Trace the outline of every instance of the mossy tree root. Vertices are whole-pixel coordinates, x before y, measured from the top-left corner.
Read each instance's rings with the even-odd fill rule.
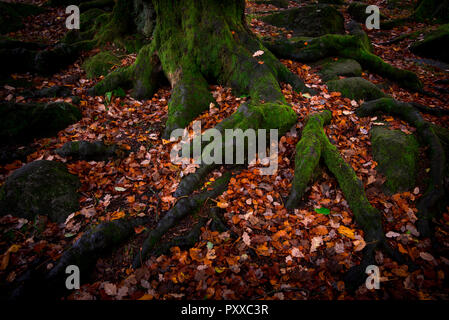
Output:
[[[152,96],[159,86],[166,81],[162,70],[159,58],[152,43],[144,46],[139,52],[138,58],[133,65],[126,67],[119,68],[108,74],[104,79],[89,90],[89,94],[94,95],[102,95],[119,87],[127,88],[132,87],[133,89],[133,96],[138,99]]]
[[[366,279],[365,270],[367,266],[374,263],[374,253],[376,249],[383,249],[390,254],[401,261],[405,261],[400,254],[396,253],[388,244],[384,235],[382,226],[381,215],[369,202],[364,191],[362,183],[356,175],[352,167],[344,161],[336,147],[332,145],[323,130],[323,126],[331,121],[331,112],[326,110],[320,113],[316,113],[309,116],[303,131],[302,137],[298,144],[296,149],[297,153],[295,157],[295,173],[291,192],[288,200],[286,206],[291,209],[297,207],[305,190],[313,175],[313,174],[319,163],[320,159],[323,159],[324,163],[336,178],[348,204],[352,211],[356,221],[365,233],[364,237],[367,244],[363,252],[363,256],[361,264],[349,270],[346,278],[347,286],[353,289],[357,287]]]
[[[206,216],[201,216],[200,218],[192,228],[184,234],[179,236],[168,242],[162,242],[157,244],[154,248],[152,252],[154,256],[158,256],[162,254],[166,254],[173,247],[178,247],[182,249],[187,249],[193,247],[198,241],[201,235],[201,228],[205,227],[210,220],[210,229],[214,231],[224,232],[230,229],[224,224],[221,218],[219,212],[221,209],[217,207],[208,207]]]
[[[67,277],[66,268],[72,264],[78,267],[82,276],[90,273],[98,258],[109,252],[112,249],[120,245],[134,234],[134,227],[147,223],[148,218],[139,218],[129,220],[122,219],[99,224],[88,231],[68,249],[63,254],[56,263],[54,267],[46,274],[46,270],[37,269],[23,275],[14,282],[14,288],[10,297],[11,299],[15,299],[29,297],[34,299],[38,296],[42,296],[43,292],[46,298],[53,297],[58,297],[65,294],[65,281]],[[89,277],[81,276],[82,281],[87,281]]]
[[[315,38],[294,38],[290,40],[283,39],[279,40],[275,39],[264,41],[264,45],[268,48],[275,54],[280,57],[298,60],[308,62],[316,61],[328,57],[337,56],[357,60],[364,68],[394,81],[406,88],[417,91],[422,91],[423,85],[415,73],[405,70],[397,68],[385,62],[379,57],[375,55],[371,52],[371,46],[365,33],[357,28],[354,28],[351,35],[344,35],[330,34]]]
[[[416,128],[423,146],[429,147],[430,169],[430,179],[428,187],[426,191],[417,204],[419,221],[417,223],[418,230],[423,237],[427,237],[432,236],[430,221],[439,214],[444,207],[447,197],[448,181],[446,156],[445,151],[438,135],[435,130],[435,126],[423,119],[416,108],[412,104],[397,101],[391,98],[383,98],[367,102],[357,109],[356,114],[360,117],[364,117],[372,115],[379,112],[397,116]]]
[[[159,241],[166,232],[187,216],[194,213],[209,199],[217,197],[225,191],[232,175],[228,172],[224,174],[212,184],[204,190],[192,196],[180,198],[176,203],[173,208],[168,211],[162,218],[154,229],[150,231],[142,246],[140,253],[135,256],[133,263],[133,268],[138,268],[158,243]],[[194,233],[186,238],[190,238],[197,233]]]

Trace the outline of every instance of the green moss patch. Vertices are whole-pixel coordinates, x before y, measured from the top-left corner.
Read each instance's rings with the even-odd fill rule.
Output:
[[[366,101],[381,98],[386,96],[381,90],[369,81],[359,77],[353,77],[337,80],[332,80],[327,82],[328,87],[330,92],[331,91],[341,92],[342,96],[352,99],[359,100],[364,100]]]
[[[79,206],[77,190],[80,186],[79,179],[75,176],[70,174],[62,163],[44,160],[32,162],[13,172],[7,179],[0,192],[0,215],[10,214],[28,219],[33,219],[37,214],[48,216],[51,220],[62,224],[70,214],[78,210]]]
[[[320,65],[321,69],[319,73],[321,77],[324,81],[335,80],[339,79],[339,76],[352,77],[360,77],[362,73],[362,68],[360,64],[356,61],[352,59],[339,59],[335,61],[334,59],[328,59],[317,63]]]
[[[120,59],[116,56],[110,51],[105,51],[99,53],[96,55],[89,58],[84,62],[82,66],[86,73],[88,78],[95,78],[101,75],[105,75],[109,73],[111,68],[115,65],[120,64]]]
[[[286,28],[293,31],[295,36],[310,36],[314,37],[326,34],[344,34],[344,20],[341,13],[331,6],[325,5],[312,5],[290,9],[263,17],[262,20],[275,26]]]
[[[415,180],[417,169],[418,143],[416,139],[413,135],[408,135],[399,130],[392,130],[382,127],[375,127],[370,131],[371,138],[373,157],[378,164],[377,170],[386,176],[386,181],[384,185],[384,191],[389,194],[406,191],[412,189],[415,185]]]
[[[414,43],[410,48],[412,52],[420,56],[431,58],[443,61],[449,63],[449,50],[443,48],[442,45],[449,43],[449,23],[441,26],[436,30],[425,35],[424,39],[420,41]]]

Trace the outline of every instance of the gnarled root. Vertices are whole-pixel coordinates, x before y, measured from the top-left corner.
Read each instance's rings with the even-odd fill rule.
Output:
[[[310,115],[304,128],[302,137],[297,146],[297,153],[295,159],[295,174],[291,193],[287,202],[286,206],[291,209],[297,207],[314,171],[318,165],[320,158],[323,158],[325,164],[336,178],[344,194],[346,200],[353,213],[356,221],[365,233],[364,237],[367,244],[363,253],[362,263],[349,271],[346,279],[348,288],[355,288],[359,286],[366,277],[365,272],[367,266],[374,263],[374,250],[382,248],[402,261],[406,261],[387,244],[382,227],[381,214],[369,202],[365,194],[362,183],[357,177],[351,166],[344,161],[336,147],[332,145],[323,130],[323,126],[331,121],[331,114],[328,110]]]
[[[370,42],[365,33],[359,28],[352,26],[351,35],[342,35],[330,34],[315,38],[308,39],[304,38],[298,38],[291,40],[285,40],[270,39],[263,44],[279,57],[288,58],[306,62],[317,61],[326,57],[338,56],[357,60],[363,67],[374,73],[378,74],[394,81],[406,88],[418,91],[422,91],[423,85],[417,76],[412,72],[394,67],[372,53]]]
[[[356,114],[360,117],[371,116],[377,112],[381,112],[396,116],[407,122],[416,128],[422,144],[429,147],[430,167],[430,181],[427,190],[417,204],[418,212],[418,219],[417,226],[421,236],[428,237],[432,235],[430,221],[439,214],[446,204],[448,184],[446,154],[437,132],[444,138],[444,130],[435,130],[435,126],[423,119],[416,108],[411,104],[397,101],[391,98],[383,98],[367,102],[357,109]]]
[[[168,211],[162,218],[157,225],[149,234],[144,242],[140,253],[134,258],[133,267],[136,268],[140,266],[142,262],[156,245],[161,238],[170,228],[174,227],[177,223],[188,215],[192,214],[202,206],[207,199],[217,197],[225,191],[231,177],[231,173],[225,173],[210,186],[205,190],[197,194],[190,197],[184,197],[179,199],[173,208]]]

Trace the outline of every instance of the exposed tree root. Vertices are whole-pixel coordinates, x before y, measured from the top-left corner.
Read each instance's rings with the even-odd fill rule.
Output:
[[[446,203],[448,186],[447,163],[445,151],[433,125],[423,119],[415,107],[411,104],[397,101],[391,98],[381,98],[381,99],[370,101],[363,104],[355,113],[360,117],[369,116],[377,112],[381,112],[396,116],[407,122],[416,128],[422,144],[429,147],[430,167],[430,181],[427,190],[417,204],[418,212],[418,219],[417,226],[421,236],[428,237],[432,235],[430,221],[440,213]],[[443,130],[439,130],[444,137]]]
[[[368,265],[375,264],[374,255],[376,249],[383,249],[389,254],[401,262],[405,262],[405,258],[390,247],[385,238],[382,226],[381,214],[369,202],[365,194],[362,183],[357,177],[351,166],[344,161],[336,147],[332,145],[323,130],[323,126],[331,121],[331,116],[330,110],[310,115],[304,128],[301,140],[297,144],[295,160],[295,173],[291,193],[287,202],[286,207],[291,209],[297,207],[306,188],[312,177],[313,173],[318,165],[320,158],[322,158],[325,164],[336,178],[348,204],[352,211],[356,221],[365,233],[364,237],[367,244],[363,252],[363,256],[361,264],[349,270],[346,279],[346,286],[355,290],[366,278],[365,271]]]
[[[94,266],[98,258],[107,253],[113,248],[121,244],[134,234],[134,227],[144,224],[148,218],[136,218],[138,219],[125,220],[123,219],[110,222],[101,223],[87,232],[67,250],[64,253],[53,268],[45,275],[42,274],[47,270],[42,270],[37,268],[24,274],[14,283],[16,288],[10,296],[11,299],[30,297],[34,299],[45,292],[45,297],[57,297],[64,294],[66,274],[65,271],[69,265],[75,265],[79,267],[81,275],[89,274]],[[41,265],[42,269],[47,265]]]
[[[351,35],[340,35],[330,34],[315,38],[295,38],[288,40],[284,39],[282,40],[272,39],[264,42],[264,45],[279,57],[294,59],[300,61],[310,62],[319,60],[327,57],[338,56],[357,60],[362,66],[370,71],[390,79],[396,82],[406,88],[418,91],[422,91],[422,83],[414,73],[407,70],[399,69],[385,62],[379,57],[372,53],[370,42],[366,35],[359,27],[355,27],[353,23],[350,27]]]
[[[179,199],[173,208],[166,213],[158,223],[158,224],[149,234],[144,242],[140,253],[135,258],[133,262],[133,267],[136,268],[140,266],[142,262],[156,245],[161,238],[170,228],[174,227],[177,223],[188,215],[192,214],[202,206],[207,199],[214,198],[218,196],[225,191],[231,177],[231,173],[226,173],[218,179],[209,187],[205,190],[190,197],[184,197]],[[197,232],[195,232],[186,238],[190,238],[189,239],[195,236]]]

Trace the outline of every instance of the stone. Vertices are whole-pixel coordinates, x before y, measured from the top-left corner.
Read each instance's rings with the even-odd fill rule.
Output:
[[[362,73],[362,68],[360,64],[356,61],[352,59],[346,59],[340,58],[337,60],[331,59],[327,59],[318,63],[321,69],[320,69],[319,73],[323,81],[335,80],[339,79],[339,76],[350,77],[360,77]]]
[[[362,100],[366,101],[378,99],[387,96],[378,87],[369,81],[360,77],[352,77],[336,80],[332,80],[327,82],[329,92],[335,91],[341,93],[343,97],[356,100]]]
[[[32,220],[37,215],[45,215],[53,222],[63,223],[69,215],[79,209],[79,196],[77,191],[81,184],[78,177],[69,173],[64,164],[54,161],[40,160],[29,163],[13,172],[6,180],[0,191],[0,215],[12,214],[11,215]]]
[[[427,58],[430,58],[443,61],[444,62],[449,63],[449,24],[441,26],[436,30],[425,35],[423,40],[418,41],[413,43],[410,47],[410,51],[417,55]]]
[[[91,161],[97,161],[104,160],[110,157],[113,157],[116,153],[117,147],[114,145],[107,146],[101,141],[90,142],[86,141],[72,141],[66,143],[60,148],[55,150],[56,153],[62,157],[71,157],[82,160]]]
[[[399,130],[393,130],[383,127],[373,127],[370,132],[371,143],[372,145],[373,158],[379,165],[375,168],[386,177],[386,181],[383,186],[386,193],[389,194],[411,190],[415,187],[415,181],[418,163],[417,162],[418,153],[419,149],[419,145],[416,139],[413,135],[408,135]]]
[[[293,30],[294,36],[305,36],[316,37],[328,34],[344,34],[345,30],[343,17],[341,13],[333,7],[328,5],[310,5],[302,7],[289,9],[262,17],[261,19],[265,22],[279,27],[283,27],[289,30]]]

